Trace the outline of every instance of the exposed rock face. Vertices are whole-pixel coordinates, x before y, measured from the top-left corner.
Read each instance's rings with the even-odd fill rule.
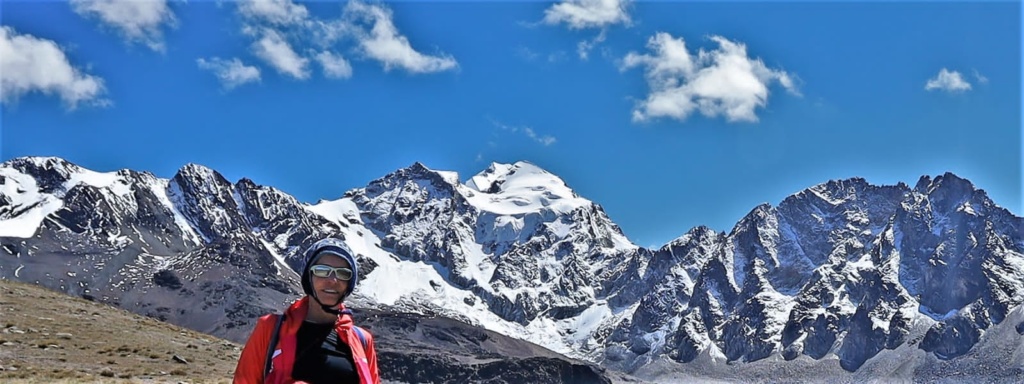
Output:
[[[916,185],[875,186],[862,179],[830,181],[789,196],[777,206],[766,204],[756,207],[727,233],[697,226],[659,249],[640,248],[629,242],[600,206],[576,195],[561,179],[529,163],[495,164],[463,184],[455,173],[432,170],[417,162],[331,201],[305,205],[282,191],[243,179],[233,184],[214,170],[190,163],[169,180],[129,170],[100,174],[55,158],[22,158],[0,164],[0,277],[36,283],[235,340],[244,341],[257,315],[278,310],[301,294],[297,273],[303,248],[323,237],[345,238],[357,253],[361,279],[353,305],[448,317],[538,343],[563,353],[629,372],[665,360],[681,364],[704,364],[708,361],[754,362],[774,357],[795,361],[834,358],[843,370],[854,372],[886,351],[910,347],[944,360],[969,355],[989,330],[997,329],[1024,300],[1024,245],[1022,219],[999,207],[971,183],[952,174],[921,178]],[[436,377],[415,369],[401,374],[410,380],[488,380],[490,370],[522,370],[524,380],[555,376],[565,381],[594,379],[591,365],[527,357],[452,367],[444,357],[395,352],[391,358],[448,368],[451,377]],[[1024,321],[1008,325],[1018,337],[1024,333]]]
[[[932,324],[918,347],[944,360],[967,354],[983,334],[1023,301],[1024,263],[1021,250],[1021,219],[996,205],[966,180],[948,173],[933,179],[924,176],[913,189],[903,184],[885,187],[872,186],[861,179],[831,181],[786,198],[777,208],[766,204],[755,208],[727,234],[696,236],[707,231],[697,228],[654,253],[646,281],[658,281],[639,301],[634,312],[619,323],[604,354],[607,365],[633,370],[663,355],[681,363],[691,362],[707,352],[730,361],[755,361],[779,353],[786,361],[805,355],[818,360],[835,353],[842,368],[853,372],[881,351],[907,344],[913,322],[922,320]],[[675,261],[676,270],[657,267],[661,260],[698,248],[697,256]]]

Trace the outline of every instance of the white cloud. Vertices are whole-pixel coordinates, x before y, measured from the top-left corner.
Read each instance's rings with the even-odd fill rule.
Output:
[[[514,133],[521,132],[530,139],[544,146],[549,146],[555,143],[558,140],[554,137],[549,135],[543,135],[537,134],[531,127],[518,127],[507,125],[498,121],[491,119],[491,123],[496,127],[502,130]]]
[[[572,29],[601,28],[619,23],[630,24],[630,18],[627,12],[628,0],[564,0],[563,2],[553,5],[545,11],[544,22],[551,25],[565,23]]]
[[[244,64],[237,58],[229,60],[214,57],[209,60],[201,58],[197,59],[198,66],[202,69],[212,71],[220,81],[224,88],[229,90],[241,85],[252,82],[257,82],[261,79],[259,69],[253,66],[248,66]]]
[[[344,57],[326,51],[324,52],[320,52],[316,57],[317,61],[321,64],[325,76],[329,78],[351,78],[353,70],[348,61],[344,59]]]
[[[945,68],[942,68],[935,78],[928,80],[925,86],[925,90],[943,90],[949,92],[959,92],[966,91],[971,89],[971,84],[965,81],[960,73],[956,71],[949,71]]]
[[[57,94],[69,109],[75,109],[80,102],[96,105],[109,105],[109,101],[101,98],[105,91],[102,78],[82,73],[79,69],[72,66],[65,54],[55,42],[26,34],[18,34],[14,29],[5,26],[0,28],[0,100],[4,103],[14,103],[22,95],[36,91],[48,95]]]
[[[173,13],[165,0],[72,0],[71,5],[74,11],[84,17],[96,17],[103,23],[117,29],[128,42],[139,42],[144,44],[155,51],[164,52],[164,45],[161,27],[165,24],[173,26],[177,23]]]
[[[979,72],[975,69],[974,68],[973,73],[978,82],[982,84],[987,84],[989,80]]]
[[[252,49],[254,54],[269,64],[281,73],[289,75],[297,79],[303,80],[309,78],[309,73],[307,67],[309,60],[300,56],[293,50],[291,46],[277,31],[270,29],[264,29],[262,38],[253,44]]]
[[[631,51],[624,59],[620,70],[641,66],[646,67],[645,74],[651,93],[633,111],[633,121],[645,121],[653,118],[664,117],[685,121],[695,110],[708,117],[723,115],[730,122],[743,121],[754,122],[758,120],[755,110],[766,105],[769,97],[769,85],[776,81],[792,94],[799,95],[793,78],[786,72],[769,68],[759,59],[748,58],[745,45],[717,36],[709,37],[720,46],[712,51],[699,50],[695,56],[690,54],[682,38],[676,38],[666,33],[659,33],[649,39],[648,46],[654,54],[638,54]]]
[[[363,32],[358,36],[360,48],[366,56],[384,63],[385,71],[397,67],[413,73],[432,73],[457,68],[458,64],[454,58],[448,55],[434,56],[425,55],[413,49],[407,38],[399,33],[392,20],[392,15],[390,11],[382,6],[365,4],[357,1],[350,1],[347,5],[344,12],[352,21],[365,20],[372,24],[369,32]]]
[[[579,56],[582,60],[587,60],[589,56],[589,52],[598,44],[606,40],[606,30],[602,29],[598,36],[591,40],[585,40],[578,43],[577,52]]]
[[[528,137],[537,142],[545,146],[549,146],[555,143],[557,141],[554,137],[547,135],[539,135],[535,133],[533,129],[529,127],[525,127],[524,132]]]
[[[318,62],[326,78],[350,78],[354,68],[349,60],[337,53],[341,49],[353,49],[358,52],[357,59],[372,59],[382,62],[386,72],[396,67],[413,73],[438,72],[457,68],[457,62],[449,55],[432,56],[423,54],[413,49],[408,39],[399,33],[392,20],[391,11],[383,5],[367,4],[354,0],[345,5],[341,18],[331,19],[320,19],[308,11],[306,7],[290,0],[258,0],[239,2],[237,10],[243,24],[241,30],[243,34],[253,38],[252,53],[280,73],[302,80],[310,78],[310,61]]]
[[[238,2],[238,10],[241,15],[251,21],[264,21],[272,24],[281,25],[296,24],[304,22],[309,16],[309,12],[304,6],[296,4],[289,0],[252,0]]]

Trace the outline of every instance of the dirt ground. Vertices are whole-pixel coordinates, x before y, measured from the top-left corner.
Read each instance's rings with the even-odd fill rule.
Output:
[[[137,382],[146,383],[229,383],[241,349],[240,345],[101,304],[70,296],[33,285],[0,279],[0,383],[71,383],[88,382],[121,383]]]

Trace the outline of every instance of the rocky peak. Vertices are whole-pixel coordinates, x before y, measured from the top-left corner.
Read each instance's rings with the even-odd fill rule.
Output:
[[[946,173],[933,179],[927,176],[922,177],[914,189],[916,193],[926,196],[933,210],[943,214],[957,212],[963,212],[969,214],[977,214],[994,206],[984,190],[976,189],[972,183],[951,173]]]
[[[684,267],[690,278],[695,278],[706,262],[713,256],[725,240],[725,234],[717,232],[706,226],[696,226],[683,235],[671,241],[660,249],[657,253],[667,253],[672,256],[673,262]]]
[[[173,182],[178,184],[183,190],[201,194],[217,194],[225,188],[230,187],[231,183],[218,172],[207,167],[193,163],[189,163],[179,169],[172,179]]]
[[[71,178],[74,173],[80,172],[82,168],[61,158],[53,157],[23,157],[10,160],[3,164],[19,171],[24,174],[29,175],[36,179],[40,192],[50,194],[63,193],[65,188],[64,184]]]
[[[28,157],[22,157],[9,160],[3,164],[14,168],[26,173],[36,174],[42,171],[52,171],[64,174],[66,176],[81,169],[80,167],[62,158],[54,157],[45,157],[32,156]]]
[[[192,225],[209,241],[230,238],[232,233],[246,227],[245,220],[241,215],[239,205],[235,198],[232,184],[227,181],[220,173],[201,165],[189,163],[179,170],[168,185],[167,194],[178,211],[182,213]]]
[[[733,231],[734,233],[746,229],[754,229],[765,224],[765,221],[772,217],[774,214],[774,209],[770,203],[762,203],[757,206],[741,219],[734,227]]]
[[[392,191],[401,186],[411,186],[413,184],[420,185],[424,190],[428,186],[435,190],[444,191],[451,195],[459,183],[457,174],[453,172],[446,172],[436,171],[428,168],[419,161],[406,168],[400,169],[372,182],[363,190],[365,195],[371,198],[387,191]]]
[[[826,201],[840,201],[855,198],[871,186],[862,178],[856,177],[854,178],[839,180],[831,180],[825,183],[809,188],[797,194],[798,195],[809,193],[817,196]]]

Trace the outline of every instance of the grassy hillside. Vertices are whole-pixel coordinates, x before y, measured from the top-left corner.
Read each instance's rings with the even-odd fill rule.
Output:
[[[98,303],[52,291],[40,286],[0,279],[0,383],[77,383],[81,382],[200,383],[229,383],[241,349],[241,345]],[[635,382],[631,377],[586,363],[566,358],[538,346],[453,320],[422,315],[367,310],[357,312],[360,324],[375,334],[383,382],[402,383],[487,382],[492,383],[586,383]]]
[[[240,345],[108,306],[69,296],[34,285],[0,279],[0,382],[8,383],[97,382],[159,382],[228,383],[240,352]]]

